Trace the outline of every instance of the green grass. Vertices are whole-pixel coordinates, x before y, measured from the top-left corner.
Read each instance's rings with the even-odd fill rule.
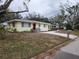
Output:
[[[79,31],[73,31],[72,34],[79,36]]]
[[[0,59],[28,59],[28,58],[36,55],[41,53],[42,52],[46,51],[54,47],[67,41],[67,39],[65,38],[53,35],[44,34],[38,33],[10,33],[6,36],[9,36],[4,40],[0,40]]]

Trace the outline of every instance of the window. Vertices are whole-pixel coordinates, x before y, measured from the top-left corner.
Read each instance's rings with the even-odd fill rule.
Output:
[[[39,26],[40,28],[40,23]]]
[[[48,25],[49,30],[50,29],[50,25]]]
[[[31,23],[23,22],[22,23],[22,27],[31,27]]]
[[[31,27],[31,23],[28,23],[28,27]]]
[[[44,27],[46,27],[46,24],[44,24]]]
[[[24,27],[24,22],[22,22],[22,27]]]
[[[15,27],[15,22],[12,23],[13,27]]]

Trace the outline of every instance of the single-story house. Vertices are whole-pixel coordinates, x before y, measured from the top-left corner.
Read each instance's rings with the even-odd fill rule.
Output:
[[[25,31],[36,30],[43,31],[47,31],[51,29],[51,24],[49,23],[37,21],[31,20],[25,20],[17,19],[13,19],[15,20],[11,20],[6,23],[8,23],[8,27],[12,29],[17,29],[15,30],[22,32],[20,31]]]

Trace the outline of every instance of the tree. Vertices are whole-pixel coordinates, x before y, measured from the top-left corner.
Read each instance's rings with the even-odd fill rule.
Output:
[[[6,12],[6,11],[12,2],[14,0],[6,0],[3,5],[0,5],[0,14]],[[26,3],[24,1],[23,3],[25,7],[26,5],[26,10],[22,11],[12,12],[8,12],[11,13],[17,13],[28,12],[28,8]],[[30,0],[27,1],[29,2]],[[1,1],[2,1],[3,0],[1,0]]]
[[[79,17],[77,17],[74,24],[76,26],[74,28],[79,30]]]
[[[16,16],[16,18],[21,16],[17,13],[29,12],[27,11],[29,11],[28,8],[27,4],[24,2],[23,3],[26,8],[26,10],[14,12],[11,11],[11,13],[8,9],[8,7],[9,7],[13,0],[5,0],[4,4],[0,5],[0,39],[1,39],[5,38],[6,34],[6,30],[2,24],[1,23],[7,20],[9,20],[13,18]],[[4,0],[0,0],[0,2],[2,1]],[[30,0],[27,1],[29,2]],[[13,16],[14,14],[14,17]]]
[[[17,19],[21,19],[22,17],[20,14],[16,13],[7,13],[0,16],[0,23],[2,23],[10,20]],[[9,12],[9,10],[5,10],[8,12]]]
[[[48,24],[49,20],[47,17],[42,16],[39,14],[33,13],[35,14],[30,14],[27,16],[25,17],[29,20],[33,20],[38,21],[47,22]]]
[[[72,6],[68,4],[64,4],[66,5],[63,5],[63,9],[65,12],[66,14],[67,12],[67,17],[64,19],[67,20],[70,25],[72,25],[72,29],[76,29],[75,28],[76,25],[74,24],[78,22],[75,20],[78,20],[79,14],[79,4],[77,4]]]
[[[62,26],[64,19],[64,17],[63,16],[58,14],[57,16],[53,17],[52,22],[53,27],[55,28],[57,23],[59,26],[58,25],[59,29],[61,29],[63,25]]]
[[[57,23],[58,25],[59,23],[59,26],[60,30],[63,26],[63,23],[67,16],[65,13],[64,7],[61,5],[60,8],[60,13],[51,19],[52,24],[55,29]]]
[[[60,8],[60,12],[59,19],[60,17],[62,21],[65,20],[66,16],[64,8],[65,9],[61,4]]]
[[[0,20],[1,18],[0,22],[4,21],[7,20],[9,18],[13,18],[13,15],[16,15],[16,17],[20,16],[21,17],[18,13],[28,12],[28,10],[29,12],[28,7],[27,5],[24,1],[23,4],[26,8],[26,10],[14,12],[10,12],[8,8],[12,2],[14,0],[5,0],[4,4],[2,5],[0,5]],[[1,3],[2,0],[0,0]],[[29,2],[30,0],[27,1]],[[5,20],[4,20],[4,19],[5,19]]]

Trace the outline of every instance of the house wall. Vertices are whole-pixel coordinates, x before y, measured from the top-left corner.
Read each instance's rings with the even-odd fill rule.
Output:
[[[23,27],[22,28],[22,23],[21,22],[17,22],[16,25],[16,27],[15,28],[19,31],[30,31],[32,29],[32,25],[31,23],[31,28],[30,26],[29,28],[27,23],[25,28],[25,26]]]
[[[22,22],[15,22],[15,26],[14,28],[11,22],[9,26],[9,27],[17,30],[18,31],[29,31],[33,28],[33,24],[32,22],[30,27],[28,27],[28,23],[26,27],[22,27]],[[43,23],[37,23],[36,24],[36,29],[39,28],[41,32],[42,31],[47,31],[51,29],[48,27],[52,25],[46,24],[45,23],[45,27]],[[40,26],[38,25],[40,24]]]
[[[39,24],[37,24],[37,27],[40,28],[40,31],[48,31],[49,29],[47,24],[45,24],[46,26],[44,28],[44,24],[40,24],[40,27]]]

